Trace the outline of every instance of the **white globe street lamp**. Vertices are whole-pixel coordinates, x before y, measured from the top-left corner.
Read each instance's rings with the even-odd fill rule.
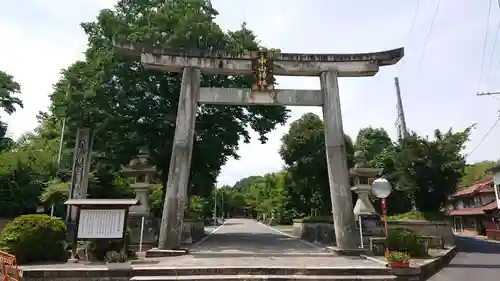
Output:
[[[391,185],[387,179],[383,178],[379,178],[375,180],[374,180],[372,184],[371,188],[373,195],[380,199],[384,199],[388,197],[392,191],[392,189]]]
[[[392,189],[391,185],[387,179],[383,178],[379,178],[375,180],[374,180],[371,187],[372,193],[375,196],[380,199],[381,199],[381,204],[382,212],[384,220],[384,227],[386,239],[387,241],[388,234],[387,213],[386,199],[390,194],[392,190]],[[386,253],[388,253],[388,249],[386,246]]]

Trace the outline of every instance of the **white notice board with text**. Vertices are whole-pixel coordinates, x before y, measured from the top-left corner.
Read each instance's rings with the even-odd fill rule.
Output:
[[[81,209],[80,211],[78,227],[77,238],[84,239],[118,239],[123,238],[125,215],[125,209]]]

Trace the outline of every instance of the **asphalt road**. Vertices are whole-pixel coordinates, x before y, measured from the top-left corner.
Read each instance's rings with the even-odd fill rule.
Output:
[[[203,240],[191,247],[191,251],[195,253],[230,254],[252,255],[253,254],[257,255],[296,254],[310,254],[327,255],[323,249],[316,246],[288,236],[272,228],[251,219],[228,219],[226,222]]]
[[[462,237],[457,237],[458,253],[448,266],[429,279],[429,281],[496,281],[500,280],[500,243],[490,242],[474,238]]]
[[[285,255],[308,256],[321,256],[330,255],[321,248],[290,237],[276,230],[250,219],[230,219],[213,233],[191,248],[194,255],[234,255],[235,259],[239,256],[245,256],[260,255],[264,256]],[[451,263],[427,281],[500,281],[500,243],[489,242],[480,239],[465,237],[457,237],[458,253]],[[321,261],[320,257],[313,259],[309,258],[307,264],[316,260]],[[352,263],[360,266],[363,261],[358,260]],[[286,261],[280,258],[281,262]]]

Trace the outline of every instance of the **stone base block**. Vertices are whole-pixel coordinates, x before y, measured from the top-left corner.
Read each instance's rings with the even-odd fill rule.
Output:
[[[186,249],[170,250],[166,250],[158,249],[154,248],[147,251],[145,257],[148,258],[167,257],[180,256],[189,254],[189,251]]]
[[[130,261],[130,264],[133,265],[144,265],[157,264],[161,261],[157,260],[152,260],[140,259],[136,259],[138,260],[134,260]]]
[[[367,249],[362,248],[350,249],[341,249],[335,246],[329,246],[325,249],[329,252],[334,253],[339,256],[358,256],[367,254],[370,251]]]

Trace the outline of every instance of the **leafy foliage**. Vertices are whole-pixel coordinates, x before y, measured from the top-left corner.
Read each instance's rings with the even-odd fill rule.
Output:
[[[126,181],[117,174],[115,174],[111,183],[105,181],[101,178],[97,178],[91,175],[89,176],[88,198],[119,199],[134,198],[135,195],[128,182]],[[64,203],[68,198],[70,182],[62,182],[58,180],[53,180],[48,183],[46,188],[42,192],[40,196],[40,202],[45,203],[46,207],[54,204],[56,216],[62,216],[65,210]]]
[[[43,185],[39,180],[37,173],[32,169],[31,156],[29,155],[11,152],[0,154],[0,217],[15,217],[19,215],[35,212],[38,205],[38,197]]]
[[[295,208],[298,214],[307,215],[326,215],[331,213],[330,194],[326,158],[324,132],[324,127],[323,122],[320,117],[312,113],[307,113],[291,124],[288,133],[282,137],[282,145],[279,152],[286,165],[289,177],[288,193]],[[351,168],[354,164],[353,152],[353,146],[350,138],[346,136],[346,149],[348,156],[348,164]]]
[[[19,94],[21,89],[19,84],[15,81],[13,77],[5,72],[0,71],[0,108],[8,114],[13,114],[16,110],[16,106],[23,107],[22,101],[17,97],[15,95]],[[10,149],[13,143],[11,139],[6,137],[7,128],[7,124],[6,124],[0,120],[0,152],[5,150]]]
[[[24,215],[18,217],[12,222],[5,227],[0,235],[0,249],[7,252],[15,255],[18,262],[22,264],[31,262],[44,261],[65,261],[67,254],[65,250],[66,226],[63,222],[55,218],[45,215]]]
[[[224,33],[213,20],[217,13],[208,1],[170,1],[166,8],[165,1],[119,1],[114,10],[102,10],[95,21],[81,24],[88,37],[88,47],[84,61],[77,62],[64,71],[62,79],[57,83],[52,98],[51,113],[60,118],[66,115],[69,135],[74,137],[77,127],[91,127],[95,134],[94,147],[96,154],[95,161],[108,170],[116,171],[136,154],[138,147],[147,145],[152,155],[152,162],[159,169],[164,186],[167,178],[170,157],[181,81],[181,75],[177,73],[165,73],[145,69],[136,58],[129,58],[114,52],[113,39],[120,39],[181,49],[186,48],[242,50],[259,50],[255,35],[243,24],[240,30]],[[284,107],[258,107],[216,106],[200,105],[197,110],[196,130],[190,181],[190,194],[202,196],[209,195],[222,165],[226,163],[228,157],[239,157],[236,153],[240,137],[249,142],[249,127],[259,132],[262,143],[268,139],[264,136],[278,124],[283,124],[289,115]],[[201,85],[205,87],[250,87],[251,77],[202,76]]]
[[[408,253],[412,257],[424,257],[427,255],[427,251],[424,240],[411,230],[402,228],[398,228],[396,229],[390,229],[388,233],[387,240],[387,247],[392,251],[404,252]]]
[[[23,107],[23,102],[18,98],[13,95],[19,94],[21,89],[19,83],[15,82],[13,77],[5,72],[0,71],[0,106],[3,110],[9,114],[13,114],[16,110],[16,106]]]
[[[355,148],[357,150],[364,151],[366,156],[366,160],[369,162],[375,157],[388,150],[393,147],[393,143],[385,129],[381,128],[377,128],[367,127],[369,128],[364,128],[359,131],[356,139]]]
[[[484,180],[491,176],[491,174],[485,171],[490,168],[498,164],[500,161],[484,161],[468,165],[465,168],[464,175],[460,182],[460,187],[467,187],[473,185],[475,182]]]
[[[106,261],[107,253],[112,252],[117,252],[122,253],[124,249],[124,242],[126,245],[130,245],[130,231],[127,229],[125,236],[126,241],[122,240],[111,240],[99,239],[90,241],[86,243],[85,248],[87,255],[88,260],[93,261]],[[127,259],[132,259],[136,257],[136,253],[130,248],[128,248],[125,254]],[[121,257],[112,256],[115,258],[123,259],[125,257],[119,256]]]
[[[448,196],[455,192],[464,173],[465,165],[465,159],[461,153],[470,133],[470,127],[463,131],[454,133],[451,129],[444,134],[436,129],[433,140],[419,136],[413,133],[392,148],[385,151],[372,159],[373,166],[384,168],[384,175],[396,189],[388,198],[389,214],[409,212],[413,206],[419,211],[427,213],[439,212],[444,205]]]
[[[444,215],[443,214],[439,212],[433,213],[425,213],[417,211],[411,211],[409,212],[400,214],[386,217],[389,220],[422,220],[437,221],[441,221],[445,219]]]
[[[123,263],[127,262],[128,258],[127,254],[122,251],[108,251],[105,255],[105,261],[108,263]]]

